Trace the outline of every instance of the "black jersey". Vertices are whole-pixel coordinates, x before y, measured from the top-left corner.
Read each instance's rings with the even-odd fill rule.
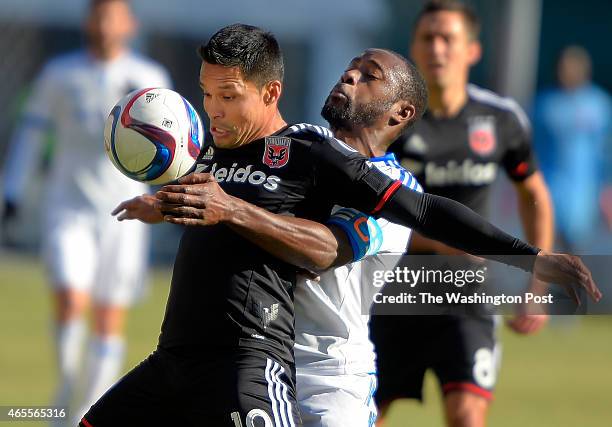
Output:
[[[161,349],[201,348],[203,357],[218,358],[231,349],[249,347],[263,349],[291,363],[294,334],[293,288],[295,284],[295,268],[281,261],[239,235],[224,224],[185,228],[175,261],[171,287],[159,343]],[[395,188],[392,180],[372,167],[353,149],[333,138],[329,129],[299,123],[274,134],[235,149],[222,149],[211,146],[203,148],[195,171],[211,173],[225,192],[274,213],[298,216],[321,222],[327,219],[334,204],[354,207],[368,213],[379,207],[388,192]]]
[[[423,117],[406,135],[395,142],[392,146],[403,166],[414,175],[428,193],[435,194],[456,200],[484,216],[488,215],[488,199],[492,184],[497,177],[500,168],[504,169],[511,180],[520,181],[531,175],[537,168],[531,144],[531,132],[527,117],[515,101],[502,97],[473,85],[468,85],[468,102],[455,118],[437,118],[427,111]]]

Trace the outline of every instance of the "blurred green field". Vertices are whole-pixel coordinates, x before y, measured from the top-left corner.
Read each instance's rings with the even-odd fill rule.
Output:
[[[490,426],[612,427],[612,316],[581,318],[556,318],[546,331],[535,337],[525,338],[503,331],[503,367],[490,416]],[[44,405],[48,403],[56,377],[53,364],[54,354],[51,340],[50,311],[48,292],[41,265],[34,259],[0,253],[0,406],[15,405]],[[128,326],[129,348],[125,371],[136,364],[155,348],[168,290],[169,270],[155,271],[149,294],[131,313]],[[425,393],[426,399],[424,406],[411,402],[400,402],[392,408],[388,427],[413,426],[443,426],[439,399],[434,378],[428,377]],[[35,426],[44,424],[20,422],[19,426]]]

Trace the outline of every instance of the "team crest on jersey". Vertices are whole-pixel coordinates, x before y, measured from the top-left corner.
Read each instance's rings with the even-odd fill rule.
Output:
[[[492,153],[496,147],[495,124],[495,120],[493,116],[477,116],[469,120],[468,126],[469,144],[470,148],[477,154],[481,156],[486,156]]]
[[[291,139],[287,137],[282,137],[270,136],[265,138],[265,147],[262,162],[271,168],[280,168],[286,165],[289,159]]]

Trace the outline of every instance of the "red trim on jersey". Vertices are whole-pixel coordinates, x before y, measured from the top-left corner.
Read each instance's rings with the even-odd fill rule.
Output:
[[[512,172],[514,175],[521,176],[521,177],[526,175],[529,166],[527,162],[524,161],[520,163],[519,164]]]
[[[402,182],[398,180],[393,183],[386,191],[379,202],[378,203],[371,213],[374,214],[381,210],[384,206],[386,203],[402,184]]]
[[[464,382],[451,382],[443,385],[442,389],[444,394],[448,393],[452,391],[460,390],[470,392],[480,396],[488,400],[493,400],[493,393],[490,391],[476,385],[472,383]]]
[[[82,423],[87,427],[94,427],[83,417],[81,420]]]

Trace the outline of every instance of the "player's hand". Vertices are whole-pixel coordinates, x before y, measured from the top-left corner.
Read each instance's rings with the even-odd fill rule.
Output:
[[[511,319],[506,322],[507,326],[511,328],[514,332],[525,335],[529,335],[534,334],[538,332],[545,326],[548,321],[549,316],[546,314],[517,314]]]
[[[137,219],[145,223],[152,224],[163,222],[163,214],[156,208],[157,200],[153,195],[144,194],[121,203],[110,213],[114,216],[117,216],[118,221]]]
[[[517,333],[527,335],[534,334],[540,331],[546,324],[549,318],[545,304],[538,304],[534,302],[530,302],[518,306],[518,310],[514,317],[506,321],[507,326]],[[536,279],[532,276],[527,292],[542,296],[548,292],[548,284]]]
[[[577,304],[580,305],[580,299],[578,293],[578,289],[584,289],[591,298],[597,303],[602,297],[602,294],[594,282],[591,273],[579,257],[567,254],[555,253],[551,253],[544,251],[540,251],[536,257],[533,270],[536,278],[547,283],[554,283],[563,286],[568,294],[572,297]]]
[[[161,188],[155,195],[159,202],[158,207],[164,215],[164,220],[171,223],[190,226],[204,226],[217,224],[230,219],[234,202],[233,198],[223,191],[210,173],[194,173],[178,179],[179,185],[167,185]]]

